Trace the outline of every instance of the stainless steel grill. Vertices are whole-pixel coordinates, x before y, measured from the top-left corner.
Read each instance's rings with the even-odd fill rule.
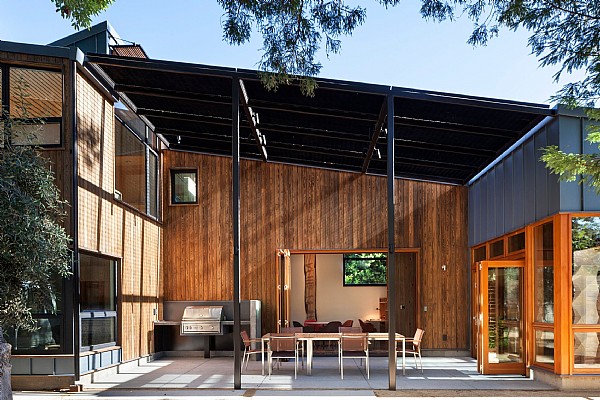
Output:
[[[181,335],[219,335],[223,334],[223,306],[187,306],[184,310],[181,323]]]

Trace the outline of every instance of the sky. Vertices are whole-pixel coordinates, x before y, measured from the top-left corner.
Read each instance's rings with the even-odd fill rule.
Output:
[[[527,46],[528,31],[503,31],[486,46],[474,47],[466,43],[473,25],[465,16],[456,21],[439,23],[423,20],[419,13],[419,1],[407,0],[401,5],[387,10],[374,0],[359,2],[367,9],[367,21],[348,37],[343,37],[341,53],[328,57],[322,52],[318,58],[323,65],[321,77],[513,100],[551,104],[549,99],[565,82],[582,78],[580,74],[566,77],[560,84],[554,83],[553,75],[558,70],[557,66],[542,68]],[[262,38],[255,33],[250,42],[241,46],[231,46],[224,42],[221,24],[223,11],[215,0],[144,1],[136,0],[116,0],[107,11],[94,18],[93,24],[108,20],[122,38],[140,44],[151,58],[240,68],[256,69],[261,56]],[[0,0],[0,40],[40,44],[46,44],[75,32],[69,21],[62,19],[50,0]]]

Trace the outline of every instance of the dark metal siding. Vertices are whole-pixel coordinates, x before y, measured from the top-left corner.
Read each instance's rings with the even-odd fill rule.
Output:
[[[537,131],[534,135],[519,146],[495,166],[488,171],[470,186],[469,190],[473,192],[470,196],[469,211],[470,236],[468,245],[472,246],[494,238],[523,227],[530,223],[558,212],[560,204],[560,186],[556,178],[550,174],[539,159],[541,155],[541,148],[551,144],[559,144],[558,125],[558,120],[554,119]]]

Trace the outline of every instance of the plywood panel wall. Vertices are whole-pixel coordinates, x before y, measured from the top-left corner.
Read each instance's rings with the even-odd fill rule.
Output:
[[[263,326],[264,331],[273,330],[276,318],[275,284],[276,248],[309,250],[387,248],[387,223],[386,178],[286,165],[242,160],[241,165],[241,278],[243,299],[258,299],[262,300]],[[468,297],[467,188],[424,182],[396,180],[396,246],[421,248],[420,277],[420,302],[428,311],[420,310],[420,319],[426,331],[424,346],[428,348],[467,349],[468,308],[465,302]],[[232,291],[231,158],[167,151],[164,155],[163,177],[168,177],[170,167],[191,167],[199,169],[199,191],[200,205],[169,206],[168,191],[165,191],[163,267],[164,300],[230,300]],[[448,265],[446,272],[442,271],[442,264]]]
[[[114,115],[111,101],[98,92],[84,76],[78,76],[77,83],[79,186],[79,244],[81,249],[120,260],[120,268],[118,272],[119,308],[119,341],[123,350],[123,359],[127,361],[153,352],[153,310],[158,308],[159,298],[160,227],[158,223],[114,199],[114,180],[115,172]]]

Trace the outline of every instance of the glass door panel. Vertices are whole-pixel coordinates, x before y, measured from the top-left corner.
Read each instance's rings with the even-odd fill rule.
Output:
[[[523,350],[524,346],[523,317],[523,290],[524,272],[523,263],[519,261],[499,261],[495,262],[482,262],[480,268],[481,306],[483,327],[480,338],[482,371],[484,374],[505,373],[525,373],[525,367]]]

